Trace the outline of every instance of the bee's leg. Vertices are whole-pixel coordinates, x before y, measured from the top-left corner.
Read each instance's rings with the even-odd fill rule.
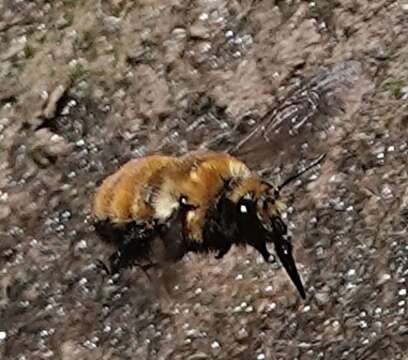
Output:
[[[219,259],[223,258],[226,253],[231,249],[232,244],[230,243],[227,244],[223,247],[219,249],[219,252],[215,255],[215,259]]]
[[[273,262],[273,258],[271,258],[271,255],[268,250],[265,242],[261,242],[263,243],[251,243],[249,244],[255,248],[255,249],[259,251],[266,263],[267,262]]]
[[[139,267],[144,271],[146,272],[147,271],[152,268],[155,268],[159,266],[159,265],[160,264],[156,263],[150,262],[152,263],[142,264],[144,265],[140,264],[135,264],[135,266]]]
[[[110,274],[113,275],[122,271],[123,270],[133,266],[136,259],[137,254],[133,248],[130,243],[125,243],[120,246],[117,251],[112,254],[109,258],[110,266]]]
[[[119,272],[124,269],[134,266],[137,260],[148,260],[149,255],[151,248],[151,242],[155,235],[154,229],[149,227],[144,224],[138,224],[133,222],[126,225],[126,227],[121,234],[119,244],[116,252],[111,255],[109,259],[111,268],[111,273],[113,274]]]
[[[160,232],[160,237],[163,242],[164,248],[164,262],[170,262],[170,263],[179,261],[184,256],[187,251],[187,247],[184,238],[184,219],[185,213],[181,210],[177,210],[168,221],[166,225],[163,226]]]
[[[115,251],[117,252],[111,253],[113,254],[109,257],[110,269],[110,273],[108,274],[113,275],[119,273],[122,269],[126,267],[124,263],[122,252],[119,250]]]
[[[160,299],[161,308],[163,312],[169,312],[172,306],[173,302],[172,292],[177,274],[175,262],[176,264],[185,254],[187,252],[183,234],[183,219],[178,210],[167,222],[166,224],[161,227],[159,235],[159,240],[162,246],[162,253],[159,259],[160,265],[158,271],[153,271],[155,277],[154,279],[156,291]]]
[[[166,285],[166,277],[170,271],[165,264],[159,263],[151,262],[146,264],[135,264],[143,273],[146,277],[150,284],[160,307],[160,309],[163,313],[167,313],[171,312],[171,308],[173,303],[173,300],[168,289]]]
[[[141,270],[145,275],[148,279],[149,281],[153,282],[153,280],[149,272],[150,269],[156,270],[155,269],[160,265],[157,263],[150,262],[152,263],[143,264],[135,263],[134,266],[135,266],[141,269]]]
[[[96,269],[103,273],[105,273],[105,275],[110,275],[111,272],[109,268],[102,260],[98,259],[97,258],[96,265]]]

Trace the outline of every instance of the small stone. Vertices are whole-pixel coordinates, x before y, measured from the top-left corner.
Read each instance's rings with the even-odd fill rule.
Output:
[[[75,250],[83,250],[87,248],[87,242],[84,240],[82,240],[78,242],[75,247]]]
[[[360,328],[363,329],[367,328],[368,326],[367,322],[365,320],[361,320],[359,323]]]
[[[97,345],[90,341],[91,340],[86,340],[83,344],[85,347],[91,350],[93,350],[97,348]]]
[[[316,293],[315,297],[318,304],[320,305],[324,305],[328,303],[330,299],[329,292],[323,290],[323,291]]]
[[[175,28],[172,32],[172,33],[175,37],[179,37],[182,38],[186,37],[186,30],[184,28],[178,27],[179,28]]]
[[[205,21],[208,20],[209,17],[207,13],[204,13],[200,14],[199,18],[201,21]]]
[[[187,360],[204,360],[209,359],[209,356],[206,354],[202,352],[197,352],[199,353],[196,353],[188,357]]]
[[[356,270],[354,269],[350,269],[349,271],[348,269],[347,276],[350,280],[355,279],[356,275]]]
[[[190,338],[198,338],[202,337],[202,336],[199,330],[195,329],[191,329],[186,331],[186,336]]]
[[[332,326],[333,328],[336,332],[340,330],[341,326],[340,327],[340,322],[338,320],[334,320],[336,321],[333,321]]]
[[[374,311],[375,314],[377,315],[381,315],[382,313],[382,308],[378,307],[376,307]]]
[[[7,337],[7,333],[4,331],[0,331],[0,341],[4,341]]]
[[[385,185],[382,190],[381,193],[382,197],[385,199],[389,199],[393,197],[392,189],[389,187],[391,186]]]
[[[110,325],[105,325],[104,329],[103,330],[104,333],[109,333],[112,329]]]
[[[206,39],[209,38],[210,34],[209,33],[209,28],[205,25],[201,23],[194,23],[190,28],[190,34],[193,38],[194,37],[202,39]]]
[[[382,285],[391,279],[391,275],[387,273],[386,273],[382,275],[381,276],[377,282],[377,285]]]
[[[273,302],[274,303],[267,304],[267,307],[266,305],[265,309],[267,312],[273,311],[276,308],[277,304]]]
[[[217,341],[213,341],[211,344],[211,348],[215,350],[219,349],[221,347],[219,342]]]
[[[402,10],[406,12],[408,12],[408,3],[404,3],[400,5]]]
[[[120,29],[121,19],[121,18],[113,16],[107,16],[103,18],[104,29],[108,30],[110,32],[114,32]]]
[[[62,84],[60,85],[59,85],[53,90],[48,99],[48,103],[43,112],[44,117],[47,119],[52,119],[55,115],[57,108],[57,104],[59,100],[60,100],[67,90],[68,87],[67,84]]]
[[[246,329],[245,328],[241,328],[238,332],[237,337],[238,340],[242,340],[248,337],[249,334],[248,333]]]

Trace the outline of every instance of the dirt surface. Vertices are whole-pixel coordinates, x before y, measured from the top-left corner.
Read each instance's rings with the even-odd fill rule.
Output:
[[[403,1],[268,1],[182,0],[24,1],[4,0],[0,8],[0,359],[260,359],[408,359],[408,236],[408,4]],[[302,303],[282,269],[262,262],[253,251],[232,251],[220,262],[211,257],[188,256],[175,268],[174,289],[168,311],[163,311],[163,301],[143,274],[135,270],[118,279],[105,278],[94,264],[111,252],[97,239],[90,224],[89,210],[93,193],[100,180],[130,158],[157,151],[181,154],[198,148],[224,150],[237,143],[304,78],[317,73],[322,66],[352,59],[362,64],[362,74],[350,92],[346,92],[342,112],[321,115],[307,136],[310,146],[304,146],[305,136],[294,136],[294,150],[280,154],[270,145],[267,153],[247,155],[250,167],[277,175],[289,173],[301,159],[325,152],[329,155],[319,171],[314,172],[285,191],[290,225],[295,239],[296,255],[309,298]],[[286,143],[278,137],[271,143],[283,150]]]

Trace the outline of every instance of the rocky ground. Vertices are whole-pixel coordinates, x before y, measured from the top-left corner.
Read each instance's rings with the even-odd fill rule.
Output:
[[[174,0],[28,1],[3,0],[0,9],[0,358],[7,359],[326,359],[408,359],[408,244],[406,231],[408,227],[408,2],[387,0],[277,1]],[[352,59],[362,63],[363,72],[351,91],[345,93],[344,112],[320,115],[320,126],[307,137],[314,144],[304,147],[305,136],[295,137],[295,149],[277,157],[272,145],[268,154],[251,158],[249,165],[255,169],[277,169],[286,174],[304,157],[327,151],[328,156],[322,167],[285,191],[288,215],[296,243],[296,255],[309,298],[302,303],[281,269],[262,262],[253,251],[234,250],[219,262],[212,258],[189,256],[175,268],[173,300],[166,312],[151,283],[138,271],[129,272],[117,281],[104,277],[94,263],[111,252],[96,237],[89,222],[90,200],[99,181],[129,158],[156,151],[180,153],[199,148],[223,149],[239,141],[305,77],[318,73],[320,66]],[[284,149],[286,144],[275,140],[273,145]]]

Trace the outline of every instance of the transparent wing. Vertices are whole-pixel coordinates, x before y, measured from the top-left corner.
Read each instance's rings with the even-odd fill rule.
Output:
[[[327,128],[330,123],[327,118],[343,111],[343,98],[353,86],[362,73],[361,64],[355,61],[347,61],[320,69],[317,74],[304,82],[303,86],[289,94],[278,106],[266,114],[258,123],[253,130],[228,149],[232,153],[246,161],[264,166],[279,166],[279,162],[284,162],[284,158],[294,154],[299,160],[301,152],[310,152],[310,148],[319,144],[316,134],[323,128]]]
[[[303,126],[320,112],[329,111],[332,113],[341,109],[342,104],[342,100],[338,93],[346,88],[350,88],[361,72],[361,67],[358,62],[350,61],[334,65],[329,68],[324,68],[308,81],[297,91],[291,94],[283,101],[281,105],[266,114],[255,129],[230,150],[234,152],[238,151],[256,135],[261,135],[268,142],[269,138],[286,130],[289,135],[296,135]]]

